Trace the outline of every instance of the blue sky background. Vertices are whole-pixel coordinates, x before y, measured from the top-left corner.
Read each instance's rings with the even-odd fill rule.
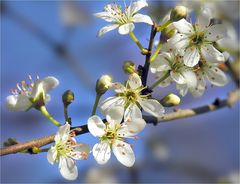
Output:
[[[27,112],[13,113],[5,108],[5,99],[10,93],[10,89],[15,88],[16,83],[27,79],[28,75],[44,77],[52,75],[59,79],[60,85],[50,93],[52,98],[51,102],[46,106],[51,114],[58,120],[63,122],[63,108],[61,100],[61,95],[65,90],[70,89],[75,93],[75,100],[69,109],[69,114],[72,118],[74,125],[86,124],[87,120],[90,115],[95,96],[94,89],[95,82],[103,73],[112,75],[114,81],[123,82],[127,77],[122,71],[122,63],[126,60],[132,60],[137,64],[143,64],[145,58],[139,52],[137,46],[131,41],[129,36],[118,35],[117,31],[112,31],[100,38],[96,38],[97,31],[107,23],[91,16],[91,22],[86,25],[76,27],[70,36],[66,38],[67,30],[61,21],[59,15],[59,1],[10,1],[6,3],[10,8],[37,26],[56,42],[63,43],[67,40],[65,45],[76,60],[78,65],[87,73],[88,77],[80,79],[65,60],[56,55],[51,46],[33,33],[24,28],[22,24],[7,15],[2,15],[1,20],[1,142],[10,137],[15,137],[22,142],[57,132],[57,128],[34,109]],[[142,182],[215,182],[221,177],[226,176],[231,172],[239,170],[239,103],[230,109],[228,108],[196,117],[171,122],[156,126],[148,125],[137,141],[133,141],[136,155],[136,169],[138,173],[138,180]],[[51,166],[46,159],[46,153],[36,155],[16,154],[1,157],[1,182],[5,183],[12,182],[30,183],[37,182],[43,183],[58,182],[68,182],[61,177],[57,165]],[[179,108],[195,107],[214,101],[215,97],[225,98],[228,91],[233,90],[235,86],[229,77],[230,82],[223,88],[211,87],[205,93],[202,98],[194,98],[189,94],[182,99],[182,103]],[[109,162],[104,168],[116,169],[115,175],[120,182],[131,182],[131,171],[118,163],[113,156]],[[153,138],[157,143],[162,142],[169,152],[167,159],[158,160],[146,141]],[[98,167],[91,154],[88,161],[78,161],[79,175],[77,182],[83,182],[89,168]],[[108,1],[80,1],[79,5],[90,14],[101,11]],[[150,26],[143,24],[136,24],[135,33],[144,46],[146,46],[150,31]],[[98,140],[88,134],[77,137],[79,142],[85,142],[93,146]],[[158,90],[154,93],[155,97],[161,98],[170,92],[175,91],[175,85],[170,87]],[[108,93],[104,98],[112,94]],[[168,112],[173,111],[169,107]],[[150,76],[149,81],[154,78]]]

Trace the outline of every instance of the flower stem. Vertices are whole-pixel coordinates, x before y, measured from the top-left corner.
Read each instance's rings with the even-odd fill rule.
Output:
[[[92,116],[96,114],[96,110],[100,99],[101,98],[101,94],[100,93],[96,93],[96,95],[94,105],[92,111],[92,115],[91,113]]]
[[[154,53],[150,59],[150,63],[152,63],[156,58],[158,54],[161,49],[163,44],[160,42],[159,42],[155,51],[154,52]]]
[[[143,48],[143,47],[133,32],[130,32],[129,34],[132,39],[136,44],[139,48],[143,54],[147,54],[148,53],[147,49]]]
[[[151,90],[155,88],[156,87],[167,78],[169,77],[170,73],[171,72],[167,72],[167,73],[160,78],[160,79],[153,83],[150,87]]]
[[[40,112],[54,124],[57,126],[61,126],[61,124],[50,115],[47,110],[45,106],[41,106],[39,109]]]
[[[171,23],[173,22],[170,20],[169,20],[167,21],[161,25],[157,27],[157,32],[160,32],[164,29]]]

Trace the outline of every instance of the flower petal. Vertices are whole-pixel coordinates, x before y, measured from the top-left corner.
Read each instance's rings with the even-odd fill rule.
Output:
[[[106,126],[101,119],[101,118],[96,115],[93,115],[95,116],[91,116],[88,120],[88,124],[87,122],[88,129],[91,134],[96,137],[100,137],[105,134],[105,130]]]
[[[172,79],[170,76],[168,77],[158,85],[161,87],[165,87],[169,85],[172,81]],[[166,75],[167,72],[157,72],[156,75],[156,80],[160,79],[161,78],[165,75]]]
[[[58,131],[55,136],[54,140],[56,141],[54,142],[58,142],[60,141],[64,143],[65,142],[67,142],[70,136],[69,134],[70,132],[70,126],[67,122],[65,125],[59,127]]]
[[[99,37],[112,30],[116,29],[116,28],[120,26],[117,24],[111,24],[106,26],[105,26],[98,31],[97,36]]]
[[[129,33],[133,31],[135,27],[133,23],[126,23],[128,24],[124,24],[119,27],[118,32],[123,35],[129,34]]]
[[[138,13],[134,15],[133,18],[133,22],[141,22],[146,23],[150,25],[153,25],[153,22],[151,18],[147,15],[143,15],[143,14]]]
[[[141,9],[148,6],[147,2],[145,1],[147,0],[140,0],[136,1],[131,4],[130,5],[127,9],[127,13],[130,17],[131,16],[137,12]]]
[[[141,106],[144,110],[145,111],[151,114],[156,117],[158,117],[162,116],[165,111],[164,108],[157,100],[153,99],[143,99],[140,101],[139,102]]]
[[[167,47],[168,51],[170,51],[170,49],[175,48],[180,52],[181,52],[181,50],[185,49],[189,44],[189,40],[188,36],[185,36],[187,35],[176,33],[178,34],[176,34],[168,40]]]
[[[190,91],[194,97],[198,97],[202,96],[206,88],[206,83],[203,76],[199,74],[197,85],[195,88],[190,88]]]
[[[47,159],[50,164],[54,164],[55,161],[57,156],[57,151],[55,147],[53,145],[48,151],[47,155]]]
[[[110,126],[115,127],[113,126],[117,123],[121,123],[121,122],[123,118],[124,111],[124,107],[122,106],[116,106],[110,109],[109,110],[106,115],[107,122],[111,123],[110,124]]]
[[[76,160],[86,160],[90,151],[90,147],[86,144],[78,143],[72,147],[74,149],[70,152],[69,153],[69,157],[70,157]]]
[[[182,75],[185,79],[186,83],[189,88],[195,88],[197,84],[197,79],[196,75],[193,71],[189,70],[186,70],[182,72]]]
[[[138,74],[134,73],[130,75],[129,74],[129,78],[128,83],[131,89],[136,89],[142,86],[142,82],[140,76]]]
[[[45,94],[51,90],[59,85],[59,82],[57,78],[56,80],[56,78],[52,76],[49,76],[45,78],[42,80],[43,87],[43,91],[44,89]]]
[[[195,25],[196,25],[197,31],[203,31],[207,29],[210,23],[211,18],[213,18],[211,14],[211,9],[204,7],[206,8],[202,8],[200,15],[199,15]]]
[[[122,141],[116,140],[115,141],[112,146],[112,149],[114,154],[120,163],[121,163],[127,167],[132,167],[135,161],[135,156],[133,151],[130,145]]]
[[[105,100],[104,101],[99,104],[101,105],[99,105],[102,112],[102,113],[106,115],[107,111],[113,107],[114,106],[123,105],[124,103],[124,99],[121,97],[117,97],[113,96],[115,97],[110,97]]]
[[[151,72],[154,73],[158,72],[171,70],[170,62],[172,61],[171,54],[166,52],[162,52],[164,53],[159,54],[156,59],[157,60],[155,60],[151,63],[150,68]]]
[[[136,118],[134,119],[130,119],[121,124],[121,128],[117,132],[120,137],[130,138],[133,137],[139,133],[145,128],[146,124],[145,120],[141,118]]]
[[[126,109],[124,115],[124,121],[127,121],[129,119],[142,118],[142,113],[138,106],[135,104],[130,104]]]
[[[185,65],[189,67],[192,67],[196,65],[197,64],[198,64],[200,57],[200,56],[199,52],[197,48],[193,46],[193,47],[188,48],[185,53],[183,58],[184,62]]]
[[[16,95],[11,95],[6,98],[6,106],[7,106],[9,110],[14,111],[26,111],[33,105],[30,101],[28,97],[25,95],[21,95],[22,94],[15,96]]]
[[[125,85],[124,87],[121,83],[117,82],[114,82],[116,83],[112,83],[112,86],[111,84],[110,89],[112,89],[117,93],[122,93],[126,90]]]
[[[208,41],[214,42],[221,39],[225,36],[227,31],[225,26],[222,24],[215,24],[217,25],[210,26],[207,30],[205,34],[205,39]]]
[[[60,157],[59,168],[61,174],[65,179],[70,180],[75,180],[78,176],[78,170],[77,168],[74,160],[68,157]]]
[[[205,70],[207,78],[213,85],[219,86],[223,86],[227,84],[228,80],[224,72],[217,67],[211,66],[209,66],[208,69]]]
[[[178,92],[183,96],[185,96],[186,95],[188,91],[188,87],[187,84],[180,84],[176,83],[176,89],[180,91]]]
[[[112,16],[109,15],[112,15],[107,12],[98,12],[100,13],[96,13],[93,15],[104,20],[108,22],[112,22],[117,20]]]
[[[187,83],[186,82],[186,81],[184,77],[179,73],[177,72],[171,71],[170,74],[172,78],[176,83],[181,84]]]
[[[193,34],[194,32],[193,26],[183,18],[184,19],[178,20],[180,21],[174,22],[172,23],[175,28],[181,33],[186,34]]]
[[[206,44],[202,46],[201,49],[201,53],[206,61],[210,63],[220,63],[225,62],[225,58],[223,54],[216,49],[214,48],[212,44]]]
[[[100,165],[107,163],[111,156],[111,150],[110,146],[107,141],[102,141],[102,142],[95,144],[92,151],[93,151],[93,155],[98,164],[102,164]]]

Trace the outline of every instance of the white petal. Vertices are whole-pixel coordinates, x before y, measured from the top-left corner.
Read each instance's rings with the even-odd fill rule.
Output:
[[[135,27],[133,23],[126,23],[128,24],[124,24],[119,27],[118,32],[123,35],[128,34],[133,31]]]
[[[142,113],[138,106],[135,104],[130,104],[126,109],[124,115],[124,121],[127,121],[129,119],[142,118]]]
[[[151,72],[154,73],[163,71],[167,71],[171,69],[170,63],[172,60],[170,53],[165,52],[160,54],[159,54],[156,59],[157,60],[155,60],[151,63],[150,68]]]
[[[45,97],[45,91],[43,87],[43,81],[41,80],[37,80],[34,84],[33,88],[32,89],[31,96],[34,100],[38,100],[39,96],[42,95],[43,95],[44,99]]]
[[[117,82],[114,82],[116,83],[112,83],[112,86],[111,84],[110,89],[112,89],[117,93],[122,93],[126,90],[125,85],[124,87],[121,83]]]
[[[227,84],[228,80],[224,72],[219,69],[218,67],[211,66],[210,65],[206,71],[205,69],[206,75],[207,77],[210,82],[214,85],[219,86],[223,86]]]
[[[194,33],[194,30],[192,25],[184,19],[182,19],[176,22],[173,22],[174,27],[181,33],[186,34],[190,34]]]
[[[135,161],[135,156],[133,151],[130,145],[122,141],[116,140],[115,141],[113,145],[112,144],[112,149],[114,154],[120,163],[121,163],[127,167],[132,167]]]
[[[152,25],[153,25],[153,22],[151,18],[147,15],[145,15],[137,13],[137,15],[136,13],[133,17],[133,22],[141,22],[146,23]]]
[[[116,29],[116,28],[120,26],[117,24],[111,24],[109,25],[108,25],[102,28],[98,31],[97,36],[99,37],[112,30]]]
[[[131,4],[130,5],[127,9],[127,12],[129,16],[133,15],[134,14],[140,10],[141,9],[148,6],[147,2],[145,1],[147,0],[139,0],[137,1],[136,1]]]
[[[202,31],[207,30],[205,29],[209,26],[211,18],[212,18],[210,10],[211,12],[211,9],[207,8],[203,8],[201,11],[200,15],[199,15],[195,25],[196,25],[197,31]]]
[[[189,67],[192,67],[196,65],[197,64],[198,64],[200,57],[200,55],[198,49],[195,47],[191,47],[187,49],[185,53],[183,58],[184,62],[185,65]]]
[[[55,161],[57,156],[57,152],[56,148],[52,146],[48,151],[47,155],[47,159],[50,164],[54,164]]]
[[[93,15],[104,20],[108,22],[112,22],[117,20],[112,16],[109,15],[112,15],[107,12],[98,12],[100,13],[96,13]]]
[[[14,96],[16,95],[11,95],[6,98],[6,104],[9,110],[14,111],[26,111],[33,105],[30,101],[28,97],[25,95],[20,95]]]
[[[65,179],[70,180],[75,180],[78,176],[78,170],[75,164],[74,160],[70,159],[72,158],[64,157],[60,157],[59,168],[61,174]]]
[[[206,44],[202,46],[201,49],[201,53],[206,61],[210,63],[221,63],[225,61],[225,58],[223,54],[216,49],[214,48],[212,44]]]
[[[157,100],[153,99],[146,99],[139,101],[139,102],[141,106],[144,110],[145,111],[151,114],[156,117],[158,117],[162,116],[165,111],[164,108]]]
[[[176,34],[168,40],[168,49],[171,49],[171,47],[178,49],[176,50],[181,50],[186,48],[189,44],[189,40],[188,36],[187,36],[183,34],[178,34],[178,33]]]
[[[196,87],[194,88],[190,88],[190,91],[194,97],[198,97],[202,96],[206,88],[206,84],[205,79],[201,76],[198,77],[198,82]]]
[[[177,84],[176,82],[176,87],[179,91],[179,93],[183,96],[185,96],[186,95],[188,91],[188,87],[187,84]]]
[[[49,76],[45,78],[42,80],[43,87],[43,91],[44,89],[45,94],[51,90],[59,85],[59,82],[57,78],[56,80],[56,78],[52,76]]]
[[[107,111],[114,106],[123,105],[124,103],[124,99],[121,97],[117,97],[113,96],[115,97],[110,97],[105,100],[104,101],[100,103],[100,108],[102,112],[102,113],[106,115]]]
[[[182,72],[182,74],[185,79],[186,83],[189,88],[195,88],[197,84],[197,79],[196,75],[193,71],[189,70],[186,70]]]
[[[126,121],[125,122],[121,124],[121,128],[118,130],[117,134],[121,137],[129,138],[133,137],[139,133],[145,128],[146,124],[145,120],[141,118],[137,118],[133,119]]]
[[[106,115],[107,123],[108,121],[111,125],[115,125],[117,123],[121,123],[121,122],[123,118],[124,111],[124,107],[122,106],[116,106],[110,109],[109,110]]]
[[[169,85],[172,81],[172,79],[170,76],[168,77],[158,85],[161,87],[165,87]],[[157,72],[156,75],[156,80],[157,80],[163,77],[166,73],[167,72]]]
[[[86,160],[90,151],[90,147],[86,144],[78,143],[75,145],[74,144],[72,148],[74,149],[69,153],[69,155],[68,156],[76,160]]]
[[[102,141],[102,142],[95,144],[92,151],[93,151],[93,155],[98,164],[103,164],[107,163],[111,156],[111,150],[110,146],[106,141]]]
[[[59,142],[59,141],[63,142],[67,142],[70,136],[69,134],[70,132],[70,126],[67,122],[65,125],[59,127],[58,131],[55,136],[54,140],[56,141],[54,142]]]
[[[186,81],[184,77],[179,73],[177,72],[171,71],[170,74],[172,78],[176,83],[181,84],[187,83],[186,82]]]
[[[222,39],[226,34],[227,31],[225,26],[222,24],[215,24],[217,25],[210,26],[207,30],[205,34],[205,39],[212,42]]]
[[[94,136],[100,137],[105,134],[105,130],[106,126],[101,119],[101,118],[96,115],[93,116],[91,116],[88,120],[88,124],[87,122],[89,132]]]
[[[131,89],[136,89],[142,86],[142,82],[140,76],[138,74],[134,73],[130,75],[129,74],[129,78],[128,83]]]

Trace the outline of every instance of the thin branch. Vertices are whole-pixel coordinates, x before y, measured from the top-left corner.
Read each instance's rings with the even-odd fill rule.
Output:
[[[201,114],[210,112],[226,107],[232,107],[240,98],[240,91],[239,89],[229,93],[228,98],[224,99],[225,100],[216,99],[213,103],[191,109],[185,109],[179,110],[175,112],[169,113],[160,118],[156,118],[152,116],[145,116],[143,117],[146,121],[149,124],[153,124],[155,125],[159,123],[166,122],[173,120],[185,118],[195,116]],[[54,134],[49,136],[48,136],[37,139],[23,143],[18,143],[18,144],[3,148],[1,148],[0,153],[1,156],[19,152],[34,147],[41,147],[48,144],[52,143],[54,140]],[[81,125],[83,126],[74,127],[71,129],[76,129],[77,127],[77,130],[75,130],[76,135],[81,135],[89,132],[87,125]]]
[[[153,25],[152,26],[150,37],[148,48],[148,53],[146,55],[145,62],[142,73],[142,82],[143,86],[146,86],[147,82],[148,72],[150,64],[150,61],[152,49],[154,41],[154,38],[157,32],[156,31],[156,27],[157,26]]]

